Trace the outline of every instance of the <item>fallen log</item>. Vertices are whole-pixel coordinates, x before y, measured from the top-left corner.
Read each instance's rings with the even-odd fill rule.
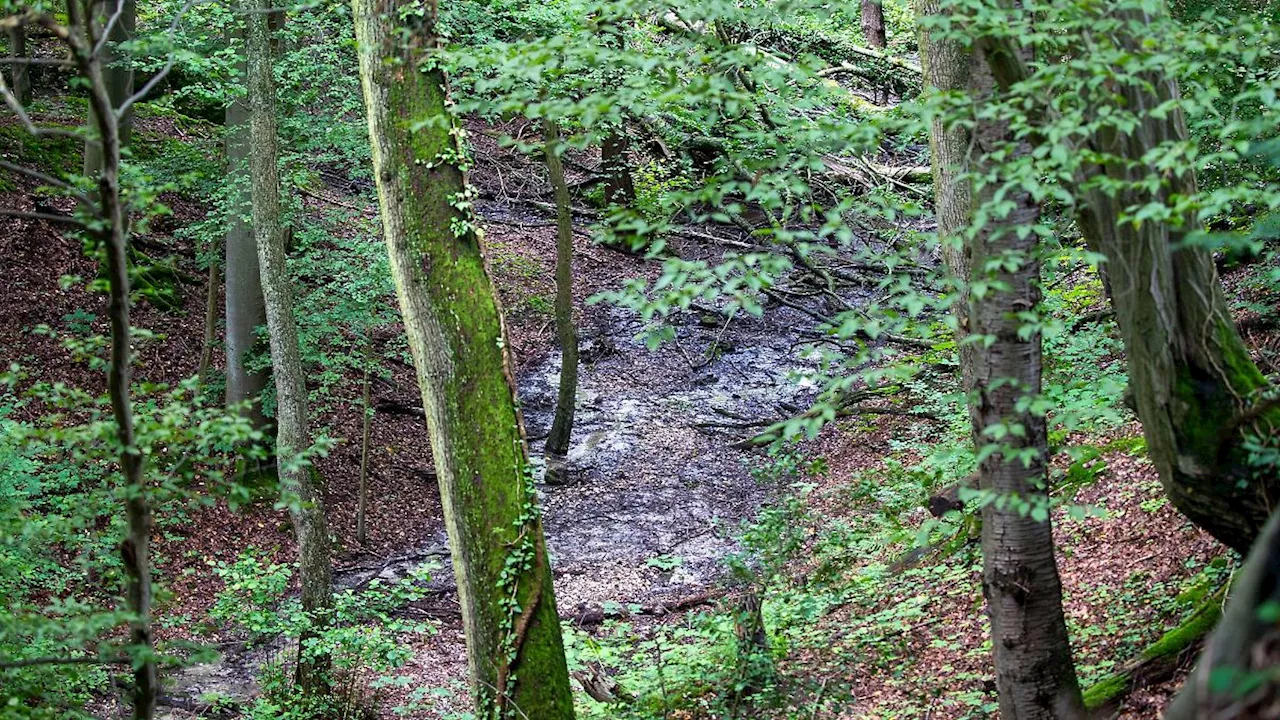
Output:
[[[1176,628],[1168,632],[1134,658],[1121,665],[1119,670],[1086,688],[1082,694],[1091,718],[1109,718],[1118,715],[1125,698],[1136,689],[1166,681],[1195,656],[1202,644],[1205,637],[1216,625],[1222,614],[1222,605],[1227,592],[1225,583],[1221,588],[1205,596],[1186,620]]]
[[[587,627],[599,625],[610,619],[620,619],[637,616],[661,616],[677,612],[681,612],[709,604],[724,597],[729,592],[729,588],[714,588],[693,595],[667,602],[633,606],[619,605],[618,607],[590,606],[581,603],[568,619],[578,627]]]

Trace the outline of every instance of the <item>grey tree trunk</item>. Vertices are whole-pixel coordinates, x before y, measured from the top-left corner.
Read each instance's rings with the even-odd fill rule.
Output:
[[[266,0],[252,0],[245,5],[247,73],[250,120],[252,219],[258,254],[277,397],[276,413],[278,470],[282,492],[298,499],[289,506],[300,558],[301,601],[304,611],[321,615],[331,604],[332,580],[329,537],[325,518],[322,479],[308,464],[296,462],[296,457],[311,447],[307,411],[307,392],[299,348],[281,224],[275,89],[267,11],[273,6]],[[325,684],[326,664],[323,660],[310,661],[300,655],[298,665],[298,682],[306,691],[317,691]]]
[[[631,206],[635,200],[635,187],[627,155],[630,144],[624,127],[611,131],[604,139],[601,152],[602,168],[605,174],[605,204],[610,205]]]
[[[1007,449],[990,455],[979,465],[978,486],[995,497],[982,508],[983,586],[991,623],[997,687],[1002,718],[1064,720],[1086,717],[1069,645],[1050,519],[1035,520],[1028,507],[1048,508],[1046,420],[1019,408],[1019,401],[1041,391],[1041,336],[1020,337],[1018,311],[1034,309],[1040,301],[1035,233],[1017,234],[1039,222],[1040,209],[1024,191],[1009,194],[1013,208],[1007,216],[990,220],[984,228],[973,228],[975,205],[971,174],[992,172],[987,156],[1009,141],[1007,126],[979,120],[972,133],[939,117],[933,121],[930,140],[939,235],[948,269],[955,277],[963,299],[955,303],[959,339],[977,335],[995,339],[991,344],[960,342],[960,359],[975,445],[980,449],[989,442],[985,429],[1002,423],[1024,429],[999,440]],[[924,31],[919,35],[925,87],[947,92],[966,92],[978,102],[992,93],[993,80],[982,54]],[[976,271],[998,256],[1018,260],[980,278],[1003,290],[979,297],[970,295],[965,287]],[[940,2],[923,0],[915,6],[920,18],[940,13]],[[987,184],[978,195],[978,203],[990,203],[995,187]],[[1033,450],[1034,460],[1027,465],[1013,454]]]
[[[865,41],[874,49],[884,49],[887,44],[883,7],[880,0],[861,0],[861,27]]]
[[[563,483],[567,478],[567,453],[569,449],[575,410],[579,357],[578,336],[574,325],[573,286],[573,231],[569,192],[560,155],[561,140],[558,126],[553,121],[544,121],[544,139],[549,178],[554,192],[557,216],[557,255],[555,271],[556,288],[555,315],[557,335],[562,355],[557,401],[553,422],[545,445],[546,459],[546,482],[553,484]]]
[[[1262,399],[1271,386],[1251,358],[1232,319],[1210,252],[1200,245],[1183,242],[1201,226],[1192,212],[1179,223],[1119,221],[1124,209],[1194,195],[1197,181],[1191,168],[1177,174],[1149,166],[1148,154],[1162,143],[1187,141],[1186,119],[1177,107],[1165,114],[1141,113],[1135,128],[1102,127],[1090,142],[1092,155],[1104,159],[1081,169],[1073,184],[1078,198],[1078,225],[1092,249],[1107,256],[1111,294],[1125,346],[1132,394],[1151,456],[1170,500],[1184,515],[1225,544],[1245,554],[1280,499],[1280,475],[1252,468],[1244,441],[1251,432],[1267,433],[1280,426],[1280,409]],[[1119,84],[1113,90],[1124,98],[1122,108],[1154,108],[1179,95],[1176,79],[1151,71],[1138,81]],[[1010,42],[984,38],[997,79],[1006,87],[1029,76],[1029,70]],[[1121,12],[1117,17],[1126,21],[1109,40],[1141,57],[1146,36],[1140,30],[1150,17]],[[1152,194],[1144,180],[1157,173],[1164,179],[1161,187]],[[1091,181],[1106,176],[1108,191]]]
[[[523,717],[550,720],[573,718],[574,709],[537,499],[527,463],[522,421],[517,408],[502,316],[486,269],[480,234],[471,213],[458,126],[448,107],[446,78],[439,65],[434,2],[423,5],[406,0],[353,0],[353,13],[379,201],[394,279],[422,396],[441,495],[466,638],[473,694],[480,719]]]
[[[111,25],[101,58],[102,76],[114,109],[120,106],[134,93],[134,77],[131,60],[117,49],[117,44],[133,39],[136,23],[136,0],[99,0],[93,4],[94,12],[92,21],[95,29],[91,39],[96,39],[102,30]],[[86,176],[94,178],[103,166],[105,152],[102,139],[92,135],[85,143],[83,169]],[[117,122],[120,147],[128,147],[131,141],[133,114],[131,108]],[[91,126],[98,126],[98,121],[95,114],[98,110],[91,102],[89,110]]]
[[[28,58],[26,29],[23,25],[18,25],[8,30],[9,46],[9,56],[12,63],[10,67],[13,96],[23,105],[28,105],[31,99],[30,65],[22,61]]]
[[[225,124],[225,145],[226,167],[233,196],[225,237],[226,401],[229,406],[246,402],[250,403],[247,415],[257,429],[270,426],[261,408],[261,395],[271,377],[266,370],[251,372],[246,368],[246,359],[255,344],[258,328],[266,325],[266,312],[264,303],[257,247],[252,229],[244,219],[250,212],[250,185],[248,177],[249,147],[249,111],[245,98],[237,97],[227,109]]]

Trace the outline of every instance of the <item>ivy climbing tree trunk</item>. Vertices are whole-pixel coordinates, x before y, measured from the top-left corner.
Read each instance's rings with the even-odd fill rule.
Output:
[[[956,279],[957,299],[954,303],[963,386],[970,401],[969,409],[974,443],[980,451],[990,442],[989,427],[1018,428],[997,439],[1003,449],[987,455],[979,465],[978,486],[988,496],[982,509],[983,587],[990,619],[1001,717],[1019,719],[1070,720],[1086,716],[1070,650],[1048,506],[1047,433],[1044,418],[1026,410],[1024,401],[1041,393],[1041,338],[1037,331],[1024,335],[1020,313],[1035,310],[1040,300],[1035,227],[1041,208],[1021,189],[1006,193],[1009,214],[992,216],[983,227],[973,227],[976,216],[973,174],[991,175],[989,156],[1008,147],[1008,129],[1003,124],[976,118],[971,125],[947,112],[932,119],[930,142],[938,233],[948,271]],[[965,94],[976,104],[989,97],[995,83],[982,55],[959,42],[920,30],[921,63],[926,89]],[[943,12],[938,0],[919,0],[916,15],[923,19]],[[997,188],[987,183],[977,194],[977,203],[991,204]],[[974,287],[1001,288],[976,295]],[[988,342],[967,342],[973,336],[988,338]]]
[[[226,168],[231,193],[225,240],[225,303],[226,403],[232,405],[249,402],[247,416],[256,427],[262,429],[269,425],[261,406],[261,395],[271,377],[267,370],[249,371],[246,360],[256,341],[258,328],[266,324],[266,313],[263,296],[257,246],[252,229],[244,217],[251,212],[248,173],[249,151],[249,111],[244,98],[238,97],[227,107],[225,125],[225,146]],[[245,68],[243,61],[240,65],[242,72]]]
[[[552,120],[544,121],[544,140],[549,179],[554,192],[556,209],[557,236],[555,320],[558,339],[562,354],[557,401],[554,417],[546,443],[546,482],[554,484],[566,481],[566,465],[575,411],[579,356],[578,338],[574,323],[572,259],[573,261],[573,231],[569,192],[560,155],[562,146],[559,128]]]
[[[326,524],[322,481],[316,471],[297,457],[311,447],[307,411],[307,391],[301,360],[286,261],[284,234],[281,224],[275,92],[268,12],[273,5],[267,0],[250,0],[245,5],[247,71],[251,157],[250,164],[253,233],[257,246],[277,399],[276,414],[278,471],[282,492],[290,497],[290,513],[300,556],[301,603],[303,610],[316,615],[319,623],[331,603],[332,583],[329,536]],[[301,639],[296,679],[304,691],[315,692],[325,687],[327,658],[308,657],[304,651],[308,637]]]
[[[1126,350],[1130,388],[1151,456],[1169,498],[1184,515],[1232,549],[1247,553],[1280,498],[1280,475],[1252,469],[1245,441],[1250,434],[1269,435],[1280,426],[1280,409],[1264,397],[1272,387],[1250,357],[1231,316],[1209,249],[1186,240],[1201,227],[1193,212],[1168,220],[1149,219],[1140,223],[1120,219],[1126,208],[1170,203],[1172,198],[1194,196],[1197,181],[1191,168],[1178,172],[1152,166],[1153,152],[1165,143],[1180,145],[1189,138],[1184,117],[1175,104],[1169,112],[1154,113],[1142,109],[1168,106],[1180,94],[1175,79],[1155,70],[1115,84],[1119,108],[1135,110],[1133,127],[1121,126],[1130,115],[1122,114],[1117,124],[1101,124],[1086,148],[1069,149],[1097,160],[1082,166],[1073,182],[1078,198],[1078,225],[1092,249],[1106,256],[1113,303]],[[1009,39],[983,38],[996,77],[1005,88],[1030,76],[1030,71]],[[1150,53],[1142,29],[1152,18],[1129,10],[1118,14],[1106,41],[1140,56]],[[1147,178],[1162,179],[1154,191]]]
[[[113,108],[121,107],[134,91],[134,75],[131,61],[126,54],[119,50],[119,44],[132,39],[136,24],[136,0],[97,0],[90,5],[93,9],[91,42],[96,42],[100,33],[107,29],[107,39],[101,54],[101,71]],[[91,135],[85,142],[83,170],[86,176],[94,178],[104,166],[105,150],[102,139]],[[118,137],[122,148],[130,145],[133,120],[132,109],[127,109],[125,113],[117,119]],[[98,123],[95,113],[99,110],[91,103],[89,107],[90,125],[96,127]]]
[[[358,53],[384,232],[408,340],[417,371],[442,500],[467,644],[472,688],[479,718],[524,717],[551,720],[574,717],[573,704],[537,499],[528,470],[522,423],[517,409],[502,317],[486,268],[480,234],[471,215],[460,128],[449,107],[446,79],[439,65],[435,2],[422,5],[406,0],[352,0]]]

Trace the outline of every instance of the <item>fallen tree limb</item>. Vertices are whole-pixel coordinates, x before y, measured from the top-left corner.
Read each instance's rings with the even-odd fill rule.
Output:
[[[661,616],[677,612],[681,612],[709,604],[726,596],[729,592],[729,588],[714,588],[699,593],[667,602],[630,606],[619,604],[618,608],[606,608],[602,606],[589,606],[581,603],[568,619],[579,627],[584,627],[598,625],[609,619],[616,619],[637,616]]]
[[[1219,620],[1227,588],[1225,584],[1221,588],[1205,596],[1187,619],[1182,624],[1166,633],[1161,638],[1121,666],[1119,670],[1086,688],[1083,694],[1086,706],[1093,718],[1113,717],[1118,713],[1125,698],[1136,689],[1162,682],[1172,677],[1201,646],[1203,638],[1212,630]]]

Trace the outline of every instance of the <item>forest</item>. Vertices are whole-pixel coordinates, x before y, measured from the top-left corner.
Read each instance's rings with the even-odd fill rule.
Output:
[[[0,719],[435,720],[1260,719],[1280,717],[1280,3],[1254,0],[173,0],[0,0],[0,473]]]

